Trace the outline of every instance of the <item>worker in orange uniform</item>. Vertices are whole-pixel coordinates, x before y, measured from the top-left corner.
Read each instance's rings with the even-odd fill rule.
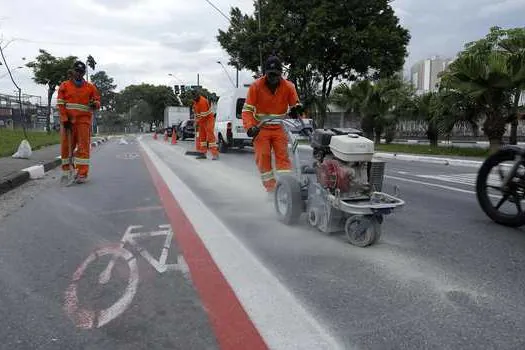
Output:
[[[286,118],[290,107],[290,116],[298,118],[302,111],[297,92],[293,83],[282,78],[282,65],[278,57],[271,56],[266,60],[264,76],[256,80],[249,88],[247,96],[242,112],[243,125],[249,137],[253,138],[256,164],[260,172],[263,185],[271,198],[276,186],[276,182],[272,166],[272,158],[271,153],[273,148],[275,156],[276,173],[291,173],[291,164],[288,154],[288,138],[281,124],[276,122],[269,122],[259,128],[258,124],[264,120],[276,118]]]
[[[195,90],[193,94],[194,98],[193,107],[195,115],[195,122],[198,128],[198,138],[197,143],[198,147],[197,150],[201,153],[196,159],[206,159],[207,150],[209,148],[212,155],[212,160],[217,160],[219,156],[214,130],[215,122],[214,114],[207,99]]]
[[[60,85],[57,98],[57,105],[60,114],[61,128],[61,154],[63,175],[61,181],[67,182],[69,172],[74,171],[73,166],[74,165],[76,170],[75,182],[79,183],[84,183],[87,179],[89,169],[90,155],[90,145],[93,111],[100,109],[100,96],[98,91],[94,85],[84,80],[84,76],[86,72],[86,67],[83,62],[79,61],[74,63],[72,75],[69,80],[65,81]],[[74,164],[69,163],[69,148],[68,144],[71,140],[73,151],[77,147],[74,156]],[[71,131],[72,140],[68,139],[68,131]]]

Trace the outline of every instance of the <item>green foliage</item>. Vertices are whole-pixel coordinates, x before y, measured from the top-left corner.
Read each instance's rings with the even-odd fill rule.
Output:
[[[91,82],[96,86],[100,93],[101,97],[101,110],[112,110],[115,108],[115,104],[116,94],[114,90],[118,86],[114,84],[114,79],[107,75],[106,71],[99,71],[91,76]]]
[[[26,138],[22,129],[4,129],[0,128],[0,157],[5,157],[10,156],[15,153],[18,148],[20,141]],[[32,150],[35,150],[49,145],[58,144],[60,141],[60,137],[59,133],[55,132],[48,134],[44,132],[35,132],[27,131],[27,138],[30,142]]]
[[[192,106],[193,102],[193,97],[192,95],[193,91],[189,90],[184,90],[179,96],[183,106]],[[215,102],[217,102],[219,98],[214,92],[211,92],[205,88],[201,87],[198,90],[199,93],[207,98],[210,103]]]
[[[93,70],[95,70],[96,64],[97,64],[95,60],[92,55],[89,55],[87,58],[87,66],[91,68]]]
[[[485,135],[489,138],[493,150],[498,148],[505,130],[507,122],[516,120],[518,109],[519,96],[525,87],[525,28],[517,28],[506,30],[494,26],[485,38],[466,44],[465,49],[442,76],[442,88],[466,95],[475,103],[479,119],[485,117],[483,126]],[[514,129],[518,125],[514,123]]]
[[[152,109],[148,102],[144,100],[139,100],[130,110],[130,118],[131,120],[139,123],[142,122],[149,122],[153,120],[152,115]]]
[[[50,131],[50,118],[49,118],[51,106],[51,100],[57,86],[63,81],[68,80],[68,72],[78,58],[76,56],[56,57],[47,52],[46,50],[40,49],[40,54],[37,56],[35,61],[29,62],[26,66],[33,70],[33,80],[38,84],[47,85],[48,91],[48,107],[47,120],[46,122],[48,131]]]
[[[148,115],[149,120],[143,120],[150,122],[159,121],[163,120],[165,106],[180,106],[179,102],[171,87],[161,85],[143,84],[137,85],[131,85],[126,87],[117,97],[117,111],[120,113],[129,113],[130,109],[138,104],[142,101],[145,101],[151,109],[151,114]]]
[[[274,52],[283,60],[289,77],[298,87],[299,93],[306,106],[319,105],[321,114],[317,124],[323,125],[327,102],[335,79],[344,78],[351,80],[367,77],[377,78],[390,76],[402,67],[406,53],[406,47],[410,38],[408,31],[401,27],[388,0],[372,0],[368,1],[352,0],[299,0],[295,1],[279,0],[261,0],[262,27],[259,33],[257,18],[257,7],[254,16],[245,15],[237,8],[231,8],[231,24],[227,31],[219,30],[218,41],[231,58],[230,63],[257,73],[260,59],[258,45],[261,45],[263,60],[270,54]]]

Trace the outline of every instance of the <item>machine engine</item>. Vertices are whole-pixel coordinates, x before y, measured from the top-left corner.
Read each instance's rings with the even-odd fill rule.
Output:
[[[372,159],[374,151],[374,142],[362,136],[360,131],[353,129],[319,129],[314,131],[312,138],[312,146],[314,150],[314,156],[317,162],[315,167],[318,181],[323,187],[333,193],[338,192],[342,198],[351,198],[367,196],[371,193],[372,187],[369,183],[368,172],[368,165]]]

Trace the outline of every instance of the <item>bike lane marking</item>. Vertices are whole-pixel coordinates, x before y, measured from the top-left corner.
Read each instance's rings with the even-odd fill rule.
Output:
[[[120,242],[107,245],[95,250],[82,262],[73,275],[72,280],[65,293],[64,304],[64,311],[77,327],[83,329],[100,328],[119,316],[129,307],[137,291],[139,280],[139,273],[136,256],[130,251],[124,248],[127,243],[131,246],[159,273],[178,270],[186,275],[188,268],[182,256],[177,256],[177,264],[165,264],[172,242],[173,232],[170,225],[159,225],[159,230],[146,232],[136,232],[144,226],[138,225],[132,225],[127,228]],[[106,269],[99,276],[99,284],[106,284],[110,279],[116,260],[120,258],[128,265],[129,275],[126,289],[117,301],[108,308],[100,310],[92,310],[79,306],[78,283],[82,278],[88,266],[98,258],[108,255],[112,257]],[[141,247],[136,238],[145,239],[158,236],[166,236],[159,259],[155,259],[149,251]]]
[[[218,342],[222,349],[315,349],[335,349],[344,348],[329,333],[300,303],[295,297],[237,238],[174,173],[155,153],[148,145],[140,141],[143,151],[143,159],[146,163],[172,226],[175,230],[174,236],[189,267],[191,278],[207,311]]]

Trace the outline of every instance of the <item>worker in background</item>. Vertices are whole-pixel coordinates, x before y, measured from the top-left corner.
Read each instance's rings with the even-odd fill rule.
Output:
[[[196,90],[193,93],[193,107],[195,115],[195,122],[198,129],[197,151],[201,153],[196,159],[206,159],[207,152],[209,147],[212,156],[212,160],[217,160],[219,156],[216,140],[214,132],[215,122],[214,114],[207,99]]]
[[[272,167],[272,149],[275,153],[276,173],[291,173],[291,164],[288,154],[288,138],[281,124],[276,122],[269,122],[259,128],[258,124],[266,119],[281,118],[286,118],[290,107],[290,117],[298,118],[302,114],[303,110],[300,104],[297,92],[293,83],[282,78],[282,65],[278,57],[270,56],[265,63],[264,75],[250,85],[242,113],[243,125],[249,137],[253,137],[256,164],[260,172],[262,182],[271,199],[276,186],[275,176]]]
[[[73,165],[76,169],[76,174],[75,179],[77,183],[84,183],[87,179],[89,169],[90,157],[91,131],[93,111],[100,109],[100,96],[98,91],[94,85],[84,80],[84,76],[86,72],[86,65],[82,62],[77,60],[74,64],[69,80],[65,81],[60,85],[57,98],[57,105],[60,114],[61,130],[61,154],[63,175],[61,181],[66,183],[69,171],[75,171]],[[73,156],[74,164],[69,164],[69,141],[67,130],[71,130],[72,140],[72,149],[77,149]]]

